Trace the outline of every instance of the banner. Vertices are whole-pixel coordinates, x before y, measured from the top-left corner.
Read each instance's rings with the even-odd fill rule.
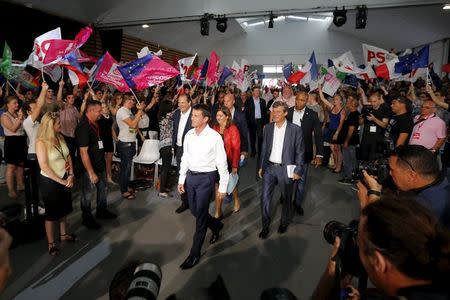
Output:
[[[322,91],[330,96],[334,96],[334,95],[337,91],[339,88],[341,84],[341,81],[331,74],[327,74],[326,76],[325,74],[324,84],[322,88]]]
[[[217,83],[218,79],[218,72],[220,65],[220,60],[216,52],[212,50],[210,57],[209,63],[206,75],[206,82],[207,86],[211,86]]]
[[[393,59],[393,58],[397,57],[396,55],[384,49],[366,44],[363,43],[362,45],[364,60],[364,65],[366,65],[371,66],[369,65],[377,66],[386,62]]]
[[[129,92],[130,90],[122,75],[118,69],[118,64],[112,56],[107,52],[102,58],[96,69],[92,70],[92,74],[96,73],[94,79],[104,83],[113,85],[115,87],[121,92]]]
[[[43,34],[35,39],[32,53],[30,55],[26,63],[40,70],[44,67],[45,64],[43,62],[50,44],[50,40],[61,39],[61,31],[59,27],[58,28]]]

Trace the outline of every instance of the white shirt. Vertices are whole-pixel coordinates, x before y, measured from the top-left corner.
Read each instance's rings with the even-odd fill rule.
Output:
[[[281,164],[282,162],[282,154],[283,148],[286,129],[287,125],[287,121],[285,119],[285,121],[281,127],[279,129],[275,122],[274,125],[274,133],[272,147],[271,156],[270,154],[269,160],[270,162],[275,163]]]
[[[35,146],[36,142],[37,133],[39,128],[40,123],[36,120],[33,122],[30,114],[23,122],[23,127],[28,137],[29,142],[28,147],[28,154],[36,154]]]
[[[182,139],[185,128],[189,117],[191,112],[191,107],[185,112],[184,113],[180,111],[180,119],[178,127],[177,137],[177,141],[176,145],[180,147],[183,146]]]
[[[234,118],[235,108],[233,105],[232,110],[230,108],[231,117],[232,121]]]
[[[305,110],[305,108],[304,108],[300,111],[294,109],[292,122],[293,123],[301,127],[301,122],[304,116]]]
[[[220,134],[207,125],[200,134],[195,133],[195,128],[192,129],[186,134],[183,147],[183,154],[180,165],[179,184],[184,184],[188,170],[196,172],[211,172],[217,169],[220,175],[219,188],[219,193],[226,193],[229,177],[227,159],[223,141]]]
[[[136,129],[132,128],[129,127],[123,120],[128,119],[126,118],[133,119],[134,117],[131,111],[125,107],[121,107],[117,112],[116,116],[116,120],[119,128],[119,132],[118,139],[122,142],[128,143],[129,142],[135,142],[136,140]]]

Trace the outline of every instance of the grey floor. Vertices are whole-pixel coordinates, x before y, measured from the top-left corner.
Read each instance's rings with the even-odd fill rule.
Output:
[[[325,267],[330,248],[323,238],[322,231],[325,224],[332,219],[347,222],[358,216],[358,204],[355,192],[350,187],[337,184],[338,175],[333,174],[324,168],[310,169],[304,217],[296,216],[287,233],[280,235],[276,232],[282,207],[275,201],[274,217],[269,238],[263,242],[257,236],[260,230],[260,202],[261,181],[256,182],[255,162],[251,160],[241,172],[240,192],[243,209],[234,215],[230,204],[225,209],[224,228],[221,240],[213,246],[209,246],[210,231],[207,235],[200,264],[191,270],[181,271],[179,266],[189,253],[195,224],[194,219],[189,212],[178,214],[173,213],[179,203],[178,196],[169,200],[159,198],[153,189],[138,193],[134,201],[122,200],[117,190],[113,190],[109,195],[110,206],[120,217],[114,222],[102,222],[103,226],[100,231],[89,231],[82,226],[77,194],[74,195],[74,212],[68,217],[69,231],[76,233],[79,239],[78,243],[61,245],[61,253],[57,258],[49,257],[45,240],[17,247],[10,252],[13,273],[1,299],[108,299],[108,286],[116,271],[129,261],[155,262],[162,267],[163,277],[159,299],[163,299],[175,293],[179,299],[195,299],[199,289],[207,286],[221,273],[232,299],[258,299],[264,289],[276,286],[288,288],[300,299],[308,299]],[[0,186],[1,200],[6,199],[6,186]],[[276,190],[275,199],[279,197]]]

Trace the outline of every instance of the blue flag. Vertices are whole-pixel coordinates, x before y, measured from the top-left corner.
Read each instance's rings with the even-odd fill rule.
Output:
[[[283,66],[283,74],[286,80],[292,75],[293,69],[292,62],[289,63]]]
[[[151,61],[153,57],[151,53],[141,58],[135,60],[117,68],[120,72],[130,88],[135,88],[136,84],[133,80],[133,78],[139,75],[147,64]]]
[[[218,85],[220,86],[224,84],[226,79],[234,73],[226,66],[225,66],[220,77],[218,81]]]
[[[343,82],[343,84],[346,84],[353,87],[358,87],[358,78],[353,74],[347,74]]]
[[[427,45],[417,52],[417,58],[413,64],[413,69],[421,68],[425,68],[428,67],[429,61],[429,45]]]
[[[76,58],[74,51],[70,53],[65,56],[65,57],[69,63],[71,65],[79,70],[79,71],[84,72],[84,65],[78,62],[77,56]]]
[[[309,61],[311,64],[310,72],[311,78],[313,81],[317,81],[317,80],[319,76],[319,72],[318,67],[317,65],[314,50],[313,52],[309,60]]]
[[[334,65],[333,61],[330,59],[328,59],[328,68],[335,66]]]
[[[203,64],[200,74],[200,78],[205,78],[206,76],[209,64],[209,60],[206,58]]]

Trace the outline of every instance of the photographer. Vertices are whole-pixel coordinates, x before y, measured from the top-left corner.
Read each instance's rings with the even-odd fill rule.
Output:
[[[341,293],[341,299],[444,299],[449,299],[450,291],[448,284],[450,280],[450,232],[439,225],[438,220],[425,209],[410,198],[386,198],[368,205],[362,210],[358,225],[357,242],[359,249],[359,257],[369,278],[377,289],[377,296],[372,295],[374,291],[359,291],[348,285],[343,286],[351,290],[348,295],[343,298]],[[338,287],[336,278],[338,254],[341,240],[337,237],[326,269],[311,299],[329,299],[338,298],[338,294],[332,294]]]
[[[442,176],[438,164],[437,157],[430,151],[424,147],[419,145],[409,145],[399,147],[392,153],[389,159],[389,163],[390,175],[400,195],[412,195],[418,203],[427,208],[439,219],[444,226],[450,227],[450,185],[445,177]],[[382,187],[373,176],[369,175],[363,170],[365,185],[361,182],[357,183],[358,189],[358,197],[363,208],[368,203],[376,201],[380,198]]]
[[[377,155],[382,152],[379,148],[380,143],[384,140],[383,136],[384,130],[388,125],[390,112],[389,108],[383,101],[379,92],[373,92],[368,99],[371,104],[371,107],[364,107],[359,119],[359,124],[364,126],[360,150],[362,160],[372,160],[376,159]]]

